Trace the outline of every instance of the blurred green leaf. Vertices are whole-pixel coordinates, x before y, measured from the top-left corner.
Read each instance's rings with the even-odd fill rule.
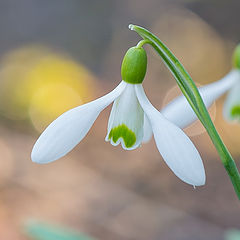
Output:
[[[85,235],[86,234],[79,233],[73,230],[68,229],[64,227],[49,224],[38,221],[31,221],[26,224],[25,229],[25,233],[31,238],[35,240],[94,240],[94,239]]]
[[[233,230],[228,230],[225,235],[225,240],[240,240],[240,230],[231,229]]]

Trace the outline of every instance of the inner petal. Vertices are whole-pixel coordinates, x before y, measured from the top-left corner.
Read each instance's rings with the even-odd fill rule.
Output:
[[[136,137],[135,133],[131,130],[124,124],[123,124],[121,125],[120,125],[111,129],[111,130],[108,137],[110,140],[112,137],[112,140],[115,144],[121,138],[122,138],[126,147],[129,148],[133,146],[136,142]]]
[[[108,126],[108,133],[105,140],[111,142],[111,144],[115,146],[121,143],[122,147],[127,150],[131,150],[137,148],[141,144],[143,136],[143,129],[144,115],[142,107],[140,105],[136,96],[135,89],[133,84],[128,84],[123,92],[114,102],[110,116]]]

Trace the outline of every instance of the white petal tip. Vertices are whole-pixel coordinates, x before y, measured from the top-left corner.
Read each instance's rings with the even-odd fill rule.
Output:
[[[128,28],[131,30],[134,30],[134,25],[133,24],[129,24]]]
[[[37,157],[34,156],[31,156],[31,159],[33,163],[37,163],[37,164],[43,164],[43,162],[39,159]],[[45,162],[44,163],[45,163]]]
[[[202,181],[202,182],[195,185],[194,186],[195,190],[196,188],[197,187],[204,186],[206,182],[204,181],[206,180]]]
[[[203,173],[201,177],[200,176],[198,180],[194,179],[194,180],[190,182],[187,181],[185,182],[193,186],[194,189],[197,189],[195,188],[201,186],[205,185],[206,181],[205,173]]]
[[[39,164],[45,164],[53,161],[50,160],[47,160],[38,156],[40,155],[38,154],[33,151],[31,155],[31,158],[32,162]]]
[[[32,162],[36,163],[40,163],[39,159],[38,159],[37,155],[34,150],[33,150],[31,154],[31,158]]]
[[[51,151],[50,153],[49,153],[43,150],[43,149],[39,143],[38,141],[34,146],[32,150],[31,157],[32,162],[39,164],[46,164],[54,161],[65,155],[52,155]]]

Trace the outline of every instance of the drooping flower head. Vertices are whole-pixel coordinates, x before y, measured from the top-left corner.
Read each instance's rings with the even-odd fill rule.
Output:
[[[205,184],[205,173],[203,164],[200,156],[197,150],[189,138],[180,128],[170,121],[151,104],[146,95],[143,89],[142,82],[145,76],[147,65],[147,57],[145,51],[139,43],[136,47],[133,47],[128,50],[123,60],[121,72],[123,81],[112,91],[106,95],[91,102],[67,111],[50,124],[41,135],[34,146],[32,152],[32,161],[39,163],[48,163],[56,160],[65,155],[70,151],[84,138],[101,111],[113,102],[113,105],[108,124],[106,140],[115,146],[121,143],[122,147],[127,150],[135,149],[153,132],[157,147],[164,160],[171,169],[182,181],[195,186],[199,186]],[[182,118],[176,114],[176,118]]]
[[[147,67],[147,58],[145,50],[141,47],[131,47],[127,52],[123,60],[121,70],[122,79],[127,83],[124,91],[114,102],[110,116],[108,124],[108,132],[105,140],[111,142],[111,144],[115,146],[121,143],[122,147],[127,150],[131,150],[137,148],[142,142],[143,135],[144,113],[142,108],[137,98],[135,90],[135,84],[141,84],[145,76]]]

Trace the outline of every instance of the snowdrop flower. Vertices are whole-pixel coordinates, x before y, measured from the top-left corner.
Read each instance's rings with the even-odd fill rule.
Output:
[[[91,102],[75,108],[64,113],[49,125],[39,138],[33,148],[31,157],[33,162],[42,163],[48,163],[56,160],[65,155],[70,151],[83,139],[102,110],[114,101],[108,124],[106,140],[115,146],[121,144],[124,149],[129,150],[135,149],[140,146],[143,140],[144,130],[144,121],[147,121],[151,127],[158,150],[167,164],[176,175],[183,181],[194,186],[205,185],[205,172],[201,157],[193,144],[186,134],[177,126],[172,122],[166,119],[150,102],[145,94],[142,84],[146,71],[147,63],[146,51],[141,47],[137,46],[128,50],[123,60],[121,72],[123,81],[112,91],[104,96]],[[183,117],[177,112],[174,119]]]
[[[207,108],[209,108],[214,102],[217,99],[225,93],[230,90],[230,93],[225,104],[224,110],[224,114],[227,119],[231,120],[237,116],[239,121],[240,117],[240,70],[233,68],[226,76],[219,80],[201,87],[199,89],[200,94]],[[161,110],[161,112],[165,118],[166,118],[182,129],[188,126],[198,119],[195,113],[183,95],[181,95],[172,101]],[[151,127],[147,119],[144,123],[144,137],[143,142],[147,142],[151,139],[152,135]]]

